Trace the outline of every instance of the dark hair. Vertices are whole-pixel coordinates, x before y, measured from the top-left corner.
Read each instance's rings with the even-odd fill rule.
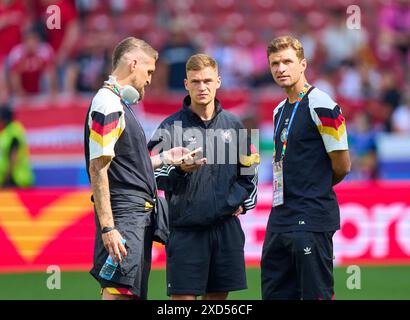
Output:
[[[3,105],[5,106],[0,106],[0,120],[4,123],[8,124],[9,123],[13,120],[13,110],[7,105]]]

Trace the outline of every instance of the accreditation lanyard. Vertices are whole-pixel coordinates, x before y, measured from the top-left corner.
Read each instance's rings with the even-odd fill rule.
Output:
[[[281,121],[285,107],[285,104],[281,112],[278,120],[278,124],[274,130],[273,145],[274,146],[273,153],[273,158],[272,162],[273,166],[273,197],[272,206],[275,207],[284,204],[284,189],[283,166],[283,159],[285,155],[288,138],[293,121],[298,108],[301,101],[308,90],[310,85],[306,84],[305,83],[303,91],[299,93],[296,104],[293,109],[291,117],[287,128],[284,135],[284,139],[281,156],[279,161],[275,161],[276,153],[276,144],[275,142],[277,134],[278,129],[280,126]]]
[[[121,94],[119,90],[116,86],[109,84],[105,84],[104,87],[114,92],[120,99],[121,103],[127,107],[132,115],[136,122],[139,123],[139,122],[131,106],[123,99],[122,100]]]
[[[286,151],[288,139],[291,127],[296,113],[300,103],[303,98],[307,92],[310,86],[306,83],[303,90],[298,94],[298,97],[295,105],[293,109],[291,117],[286,131],[284,137],[283,145],[280,160],[284,158]],[[273,158],[272,162],[274,163],[276,158],[276,139],[278,128],[279,130],[281,120],[285,109],[285,104],[281,112],[278,120],[277,125],[274,131],[273,142]]]

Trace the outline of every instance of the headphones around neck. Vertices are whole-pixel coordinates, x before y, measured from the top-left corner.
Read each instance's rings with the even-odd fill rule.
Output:
[[[122,101],[128,105],[132,105],[138,102],[141,98],[139,93],[134,87],[130,85],[120,86],[117,82],[115,78],[110,76],[110,78],[112,81],[110,84],[108,81],[104,83],[104,86],[110,89],[120,97]]]
[[[138,91],[133,87],[129,85],[125,85],[125,86],[119,89],[120,96],[122,100],[126,103],[130,105],[132,105],[138,102],[140,98],[140,95]]]

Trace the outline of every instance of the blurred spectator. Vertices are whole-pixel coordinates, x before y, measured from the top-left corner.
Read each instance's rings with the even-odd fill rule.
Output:
[[[13,114],[11,108],[7,106],[0,106],[0,187],[29,187],[33,185],[34,179],[29,159],[29,150],[26,142],[25,131],[21,124],[17,121],[13,120]]]
[[[209,49],[209,54],[214,57],[218,64],[219,73],[222,79],[222,87],[225,89],[242,88],[249,85],[247,77],[253,72],[253,67],[252,58],[250,53],[245,46],[238,45],[235,41],[235,34],[233,30],[227,29],[223,29],[219,32],[216,45],[212,48]]]
[[[253,71],[250,79],[248,80],[251,87],[272,87],[272,76],[270,72],[269,65],[266,55],[266,46],[265,42],[257,41],[251,49],[251,52],[250,52],[253,64]]]
[[[12,48],[21,42],[22,32],[23,28],[27,25],[28,21],[27,16],[27,9],[22,0],[0,0],[0,73],[0,86],[3,90],[0,90],[0,105],[4,103],[9,99],[9,95],[5,72],[5,67],[6,59]]]
[[[96,13],[109,14],[120,15],[126,13],[128,9],[128,11],[137,9],[141,11],[149,6],[154,0],[75,0],[76,6],[79,12],[82,17],[90,13]]]
[[[295,29],[294,33],[296,37],[300,40],[303,46],[304,51],[304,55],[307,61],[313,61],[315,57],[317,48],[318,46],[318,41],[313,31],[309,29],[306,19],[295,19]]]
[[[356,64],[353,60],[344,60],[341,65],[339,69],[340,77],[340,82],[338,86],[338,91],[339,95],[343,98],[352,99],[361,99],[363,91],[362,83],[362,79],[359,71]]]
[[[385,70],[382,74],[380,93],[380,97],[379,98],[381,102],[387,110],[388,115],[386,121],[385,125],[385,129],[389,132],[391,131],[391,116],[394,111],[400,103],[401,99],[401,94],[400,89],[398,83],[396,74],[389,70]]]
[[[372,127],[372,122],[370,116],[364,112],[357,112],[354,116],[353,120],[349,122],[348,133],[350,155],[352,164],[351,171],[348,178],[352,180],[361,180],[372,179],[377,176],[376,142],[375,140],[377,132]]]
[[[93,12],[95,12],[99,11],[99,4],[105,4],[107,0],[75,0],[76,7],[81,18],[83,18],[89,14]]]
[[[336,100],[337,96],[336,97],[335,82],[337,76],[336,71],[336,69],[330,68],[326,68],[313,83],[313,85],[319,88],[326,93],[333,99]]]
[[[380,31],[378,34],[378,48],[380,57],[384,60],[388,58],[394,59],[397,53],[401,58],[401,67],[407,69],[407,73],[409,71],[410,57],[410,0],[396,0],[392,1],[388,1],[384,1],[380,9],[379,18],[379,25]]]
[[[69,64],[67,71],[67,84],[66,91],[71,94],[76,92],[87,93],[93,92],[100,88],[104,81],[111,72],[111,59],[109,47],[110,29],[104,27],[103,20],[106,16],[101,16],[102,19],[95,19],[98,24],[94,24],[90,30],[83,36],[85,40],[83,45],[79,52]]]
[[[339,68],[334,70],[338,72],[333,72],[327,76],[329,81],[333,82],[336,86],[337,90],[337,95],[343,98],[347,99],[360,101],[365,98],[376,98],[380,89],[381,83],[381,75],[375,68],[361,59],[356,58],[354,59],[347,59],[342,62]],[[324,73],[328,73],[325,70]]]
[[[28,22],[27,18],[27,10],[22,0],[0,0],[0,44],[1,42],[0,51],[0,61],[4,60],[9,53],[12,48],[21,42],[23,28],[27,26]]]
[[[55,61],[58,73],[58,83],[61,89],[65,87],[65,71],[66,63],[73,54],[77,47],[79,36],[79,30],[78,14],[73,0],[33,0],[34,8],[37,14],[37,19],[41,20],[44,26],[47,40],[52,47],[55,53]],[[61,16],[60,17],[61,28],[50,28],[50,22],[56,22],[51,16],[51,13],[47,13],[47,8],[52,5],[59,7]]]
[[[54,50],[56,54],[56,61],[59,65],[64,63],[73,51],[77,42],[79,33],[79,28],[76,9],[72,0],[42,0],[43,16],[47,24],[48,13],[47,15],[47,7],[51,5],[56,5],[60,8],[61,16],[61,29],[51,29],[47,27],[47,38]]]
[[[54,53],[49,44],[40,41],[40,37],[37,31],[33,29],[30,29],[25,32],[23,42],[12,49],[12,50],[9,56],[9,65],[11,77],[11,85],[13,94],[20,96],[38,94],[42,92],[42,82],[45,75],[48,80],[48,87],[52,93],[56,92],[55,83]]]
[[[401,100],[405,92],[404,86],[410,79],[410,54],[408,49],[410,41],[410,0],[381,0],[379,5],[376,1],[360,0],[356,3],[361,7],[361,20],[367,28],[350,30],[346,24],[347,17],[345,0],[316,5],[310,0],[304,6],[303,19],[297,15],[292,1],[281,7],[268,6],[268,2],[274,5],[276,1],[262,1],[266,6],[250,1],[235,5],[214,1],[219,7],[214,10],[212,5],[200,4],[196,1],[112,0],[0,0],[0,105],[14,96],[43,94],[46,89],[56,93],[57,87],[73,94],[92,92],[99,88],[110,69],[110,57],[107,52],[116,36],[139,35],[150,40],[161,50],[156,72],[153,79],[151,90],[171,90],[184,91],[185,63],[189,56],[202,50],[216,57],[218,61],[224,89],[240,88],[257,103],[263,100],[261,92],[278,99],[279,95],[273,86],[266,56],[266,45],[274,36],[289,33],[301,39],[309,66],[308,75],[314,85],[323,88],[330,96],[344,98],[344,112],[347,119],[363,109],[368,114],[355,117],[352,123],[352,150],[357,154],[371,154],[358,157],[351,177],[362,178],[368,176],[373,159],[371,152],[364,151],[376,129],[356,129],[367,127],[361,124],[371,120],[374,127],[393,132],[408,132],[410,124],[409,115],[409,99]],[[61,29],[47,28],[47,23],[53,20],[46,8],[52,5],[58,5],[61,15]],[[214,19],[222,10],[224,17],[243,16],[242,24],[229,26],[229,20]],[[271,112],[262,107],[255,116],[270,122]],[[41,37],[22,32],[34,26]]]
[[[191,55],[197,53],[197,48],[187,35],[191,32],[189,27],[177,19],[171,26],[169,42],[164,46],[159,55],[160,56],[158,68],[159,74],[156,79],[165,81],[162,86],[170,90],[185,90],[184,84],[184,80],[186,76],[185,67],[186,62]]]
[[[361,77],[362,93],[362,98],[376,98],[380,89],[381,83],[381,75],[379,71],[369,63],[361,62],[358,66],[359,72]]]
[[[392,120],[391,118],[392,123],[391,126],[393,131],[397,133],[401,133],[410,134],[410,93],[408,90],[404,97],[403,102],[398,108],[396,108],[392,115]]]
[[[331,67],[337,67],[345,60],[350,60],[360,53],[361,49],[367,46],[368,37],[362,26],[360,29],[347,29],[346,22],[347,17],[345,8],[335,9],[330,11],[330,21],[324,30],[321,36],[321,40],[322,44],[325,48],[327,55],[327,64]]]

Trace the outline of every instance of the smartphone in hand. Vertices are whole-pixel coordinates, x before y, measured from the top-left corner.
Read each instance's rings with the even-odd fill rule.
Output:
[[[201,159],[200,158],[202,154],[202,147],[199,147],[181,157],[182,158],[178,159],[178,162],[183,162],[183,161],[188,159],[191,155],[195,160]]]

